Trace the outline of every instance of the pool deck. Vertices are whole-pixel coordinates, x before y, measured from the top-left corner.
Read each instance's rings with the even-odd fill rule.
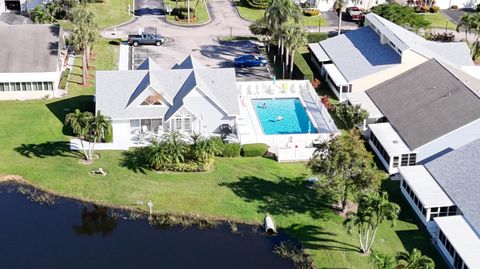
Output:
[[[320,99],[314,90],[309,81],[287,80],[281,80],[275,82],[271,81],[263,82],[241,82],[237,83],[237,88],[240,93],[239,99],[240,107],[240,115],[237,119],[237,133],[242,144],[253,143],[263,143],[268,144],[271,152],[275,153],[280,161],[305,161],[309,159],[314,151],[313,142],[324,141],[329,139],[334,135],[340,134],[328,112],[321,103]],[[265,135],[258,119],[255,109],[250,99],[271,99],[273,98],[299,98],[305,108],[307,114],[312,122],[318,133],[287,134]]]

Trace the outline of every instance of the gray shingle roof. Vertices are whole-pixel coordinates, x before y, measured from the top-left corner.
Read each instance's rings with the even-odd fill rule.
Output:
[[[165,116],[167,120],[184,106],[183,99],[196,87],[200,88],[203,93],[211,99],[228,114],[233,115],[239,114],[238,95],[236,94],[235,71],[231,68],[223,68],[209,69],[197,68],[195,64],[193,69],[185,69],[179,64],[176,69],[162,70],[148,59],[140,65],[140,70],[110,71],[98,71],[96,77],[96,109],[115,119],[148,118],[156,118]],[[153,92],[158,92],[170,106],[139,106]]]
[[[480,118],[480,100],[478,96],[437,61],[432,59],[404,73],[382,83],[368,90],[367,93],[374,103],[386,117],[407,145],[413,150],[469,123]]]
[[[381,45],[380,38],[370,27],[364,27],[332,38],[321,41],[320,45],[340,71],[345,78],[350,81],[372,74],[390,67],[395,64],[400,64],[401,60],[400,55],[395,52],[389,45]]]
[[[0,49],[0,73],[29,72],[55,72],[57,68],[59,48],[60,32],[60,27],[55,25],[0,25],[0,38],[1,42]]]
[[[418,35],[373,13],[366,14],[366,19],[391,41],[402,51],[410,49],[430,59],[435,58],[453,65],[473,65],[473,62],[470,57],[470,51],[466,43],[467,42],[454,42],[448,43],[429,41]]]
[[[444,155],[426,164],[425,166],[431,174],[452,200],[460,209],[472,225],[480,232],[480,201],[479,197],[480,189],[480,139],[479,139]]]

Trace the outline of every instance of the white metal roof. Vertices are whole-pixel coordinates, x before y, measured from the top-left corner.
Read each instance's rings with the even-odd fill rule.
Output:
[[[472,76],[477,79],[480,79],[480,66],[461,66],[460,68],[465,71],[465,72],[471,76]]]
[[[308,45],[312,52],[314,54],[318,61],[322,62],[329,61],[330,61],[330,58],[324,50],[320,45],[319,43],[309,43]]]
[[[380,118],[384,115],[381,112],[365,92],[359,92],[355,93],[351,93],[345,94],[346,99],[353,105],[359,105],[369,113],[369,118]]]
[[[411,151],[409,147],[405,143],[394,129],[391,124],[387,122],[388,123],[377,123],[368,125],[371,131],[382,145],[389,155],[392,156],[401,154],[410,153]]]
[[[399,171],[404,179],[412,189],[425,208],[440,207],[446,206],[450,206],[455,205],[423,165],[417,165],[415,166],[405,166],[399,167]]]
[[[463,216],[456,215],[458,216],[438,217],[434,219],[437,224],[464,262],[469,268],[480,268],[480,239],[476,233],[472,229],[464,218]]]
[[[323,65],[324,69],[327,71],[328,75],[333,81],[337,86],[346,85],[348,85],[348,82],[339,70],[334,64],[325,64],[327,65]]]

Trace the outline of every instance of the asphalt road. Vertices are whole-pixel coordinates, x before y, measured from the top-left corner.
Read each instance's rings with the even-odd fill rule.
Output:
[[[144,46],[135,48],[132,56],[134,65],[138,65],[147,57],[152,57],[158,64],[164,68],[170,68],[190,54],[197,58],[201,63],[208,67],[232,67],[233,58],[254,51],[254,45],[248,41],[230,42],[223,42],[218,39],[219,36],[239,35],[251,35],[249,28],[250,22],[246,21],[239,17],[236,10],[231,1],[227,0],[210,0],[210,13],[212,18],[211,22],[203,26],[187,27],[176,26],[166,22],[162,16],[139,16],[132,22],[117,28],[117,37],[125,38],[130,34],[135,34],[144,29],[157,32],[166,38],[164,45],[158,47],[152,46]],[[261,79],[270,78],[269,69],[265,68],[251,68],[237,69],[237,74],[240,79]],[[107,29],[101,33],[107,37],[111,38],[113,29]]]

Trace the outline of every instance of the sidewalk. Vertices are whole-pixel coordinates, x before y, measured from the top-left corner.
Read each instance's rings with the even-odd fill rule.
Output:
[[[129,46],[127,43],[123,42],[120,44],[119,55],[118,70],[129,70],[129,59],[130,55],[129,50]]]

